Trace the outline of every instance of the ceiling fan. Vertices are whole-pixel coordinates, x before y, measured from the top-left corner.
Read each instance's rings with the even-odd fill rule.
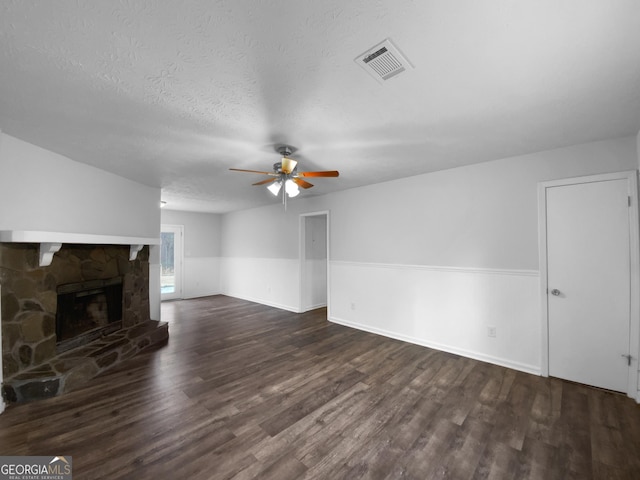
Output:
[[[314,186],[301,177],[339,177],[339,172],[335,170],[329,171],[321,171],[299,172],[297,168],[298,162],[290,157],[294,150],[291,146],[281,145],[276,147],[276,151],[282,156],[281,161],[274,164],[272,172],[231,168],[229,169],[235,171],[261,174],[273,177],[253,184],[254,185],[266,185],[273,195],[277,196],[284,185],[283,198],[283,203],[286,203],[286,197],[296,197],[300,192],[299,188],[308,189]]]

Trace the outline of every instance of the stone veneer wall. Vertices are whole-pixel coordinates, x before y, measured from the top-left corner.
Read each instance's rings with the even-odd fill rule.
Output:
[[[149,251],[147,245],[139,252],[136,260],[129,261],[129,246],[64,244],[58,253],[54,255],[51,266],[39,267],[39,244],[0,243],[0,282],[2,286],[2,340],[3,372],[5,379],[48,361],[56,355],[55,319],[57,304],[57,285],[80,282],[95,279],[104,279],[123,276],[123,328],[127,328],[149,320]]]

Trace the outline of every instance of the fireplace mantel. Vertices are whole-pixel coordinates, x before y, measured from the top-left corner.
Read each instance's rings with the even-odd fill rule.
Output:
[[[4,230],[0,232],[0,242],[19,243],[35,243],[40,244],[40,266],[46,266],[50,265],[54,254],[59,251],[63,243],[74,244],[130,245],[130,260],[135,260],[138,253],[144,245],[160,245],[160,239],[155,237],[138,237],[90,234],[82,233],[35,231]]]

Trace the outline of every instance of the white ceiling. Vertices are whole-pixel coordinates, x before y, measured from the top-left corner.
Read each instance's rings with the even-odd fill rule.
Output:
[[[640,3],[636,0],[449,0],[253,0],[54,0],[0,0],[0,130],[68,157],[161,189],[170,209],[223,212],[277,202],[264,188],[250,185],[266,177],[227,171],[231,167],[268,171],[279,158],[272,146],[278,142],[295,145],[301,170],[338,169],[341,177],[314,179],[315,187],[302,194],[309,196],[457,166],[579,143],[634,134],[640,129]],[[389,37],[416,67],[380,85],[353,62],[354,58]]]

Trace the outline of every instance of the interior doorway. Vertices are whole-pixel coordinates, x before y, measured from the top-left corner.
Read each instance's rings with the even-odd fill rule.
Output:
[[[179,299],[182,298],[182,287],[183,283],[182,278],[183,252],[183,225],[161,225],[160,266],[160,278],[161,300]]]
[[[303,312],[327,306],[329,302],[329,271],[328,267],[329,251],[329,212],[324,211],[300,215],[300,311]]]
[[[540,188],[540,220],[541,270],[543,325],[543,374],[625,393],[635,397],[637,393],[638,322],[638,237],[637,180],[635,172],[624,172],[619,174],[600,175],[543,183]]]

